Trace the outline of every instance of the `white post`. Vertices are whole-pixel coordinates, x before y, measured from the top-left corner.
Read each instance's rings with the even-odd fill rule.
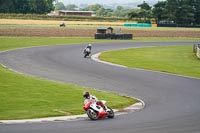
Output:
[[[199,59],[200,59],[200,44],[198,44],[197,47],[197,53],[196,54]]]

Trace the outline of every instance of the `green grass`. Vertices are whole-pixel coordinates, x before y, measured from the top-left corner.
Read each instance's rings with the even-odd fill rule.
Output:
[[[124,29],[131,30],[149,30],[153,31],[151,30],[156,31],[181,31],[179,32],[184,31],[200,31],[200,28],[192,28],[178,27],[123,27]]]
[[[25,47],[38,46],[52,45],[61,44],[67,44],[80,43],[93,41],[93,39],[89,38],[62,38],[40,37],[0,37],[0,42],[1,42],[0,46],[0,50],[7,50],[12,49]]]
[[[114,63],[119,64],[130,67],[131,68],[141,68],[150,70],[154,70],[158,71],[171,73],[189,76],[196,77],[200,78],[200,61],[193,52],[193,46],[189,45],[191,46],[162,46],[156,47],[136,48],[123,50],[119,50],[110,52],[106,52],[101,55],[100,59]]]
[[[0,37],[0,51],[12,49],[27,47],[38,46],[52,45],[67,44],[83,44],[83,45],[87,43],[98,42],[105,42],[105,40],[95,40],[94,38],[86,37],[77,37],[69,38],[71,37],[66,38],[58,37]],[[106,40],[109,41],[113,41],[111,40]]]
[[[158,37],[160,38],[154,37],[137,37],[132,39],[134,40],[132,41],[139,42],[181,42],[179,41],[184,42],[199,42],[199,38],[194,38],[180,37],[178,38],[177,36],[176,38],[170,37]]]
[[[99,99],[103,99],[107,100],[108,105],[114,108],[120,108],[132,104],[137,101],[131,98],[124,97],[114,94],[107,93],[93,90],[92,89],[84,88],[77,86],[67,84],[54,82],[41,79],[36,79],[32,77],[14,73],[2,67],[0,67],[0,108],[0,119],[13,119],[32,118],[45,117],[54,116],[69,115],[85,113],[82,108],[83,104],[83,99],[82,94],[84,90],[89,90],[92,94],[96,95]]]
[[[55,45],[60,44],[83,44],[97,42],[120,42],[124,41],[128,42],[132,41],[139,42],[146,42],[153,41],[151,42],[160,41],[197,41],[200,39],[196,38],[149,38],[139,37],[135,38],[132,40],[106,40],[96,39],[89,37],[72,37],[74,38],[66,37],[68,38],[62,37],[64,38],[60,37],[0,37],[0,51],[12,49],[19,48],[35,46]]]

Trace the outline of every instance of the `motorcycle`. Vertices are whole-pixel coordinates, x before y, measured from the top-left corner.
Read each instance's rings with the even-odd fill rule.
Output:
[[[88,116],[91,120],[97,120],[103,118],[114,118],[114,112],[111,108],[106,106],[104,108],[101,106],[96,104],[98,103],[94,100],[86,99],[85,99],[83,108],[86,112]],[[104,100],[100,101],[105,105],[106,101],[102,101]]]
[[[84,53],[84,58],[85,58],[91,54],[91,52],[90,48],[85,48],[87,49],[84,49],[83,55]]]

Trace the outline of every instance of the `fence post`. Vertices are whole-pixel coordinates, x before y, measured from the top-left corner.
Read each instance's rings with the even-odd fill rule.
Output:
[[[200,59],[200,44],[197,45],[197,50],[196,54],[199,59]]]
[[[196,53],[197,51],[197,44],[194,44],[193,47],[193,52]]]

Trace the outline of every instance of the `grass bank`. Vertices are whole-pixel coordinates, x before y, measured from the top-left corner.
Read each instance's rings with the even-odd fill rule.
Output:
[[[85,44],[91,42],[103,42],[103,40],[96,40],[92,38],[82,37],[72,38],[52,37],[0,37],[0,43],[1,41],[0,47],[0,51],[12,49],[28,47],[37,46],[55,45],[64,44]]]
[[[66,37],[68,38],[62,37],[0,37],[0,51],[12,49],[28,47],[37,46],[53,45],[66,44],[82,44],[100,42],[122,42],[126,41],[128,42],[132,41],[137,42],[149,42],[149,41],[153,42],[166,41],[164,42],[175,41],[199,41],[199,39],[197,38],[169,38],[164,37],[162,38],[157,38],[137,37],[132,40],[102,40],[96,39],[89,37]]]
[[[171,73],[189,76],[200,78],[200,61],[193,52],[193,46],[161,46],[157,47],[139,48],[113,51],[111,52],[107,52],[103,53],[100,57],[100,59],[114,63],[119,64],[130,67],[131,68],[141,68],[145,69],[158,71]]]
[[[17,119],[34,118],[45,117],[56,116],[71,115],[84,113],[82,108],[83,104],[83,99],[82,95],[83,91],[89,91],[100,99],[104,99],[107,100],[108,105],[114,108],[121,108],[127,106],[136,102],[134,99],[117,95],[118,94],[113,94],[97,91],[87,88],[83,88],[79,86],[76,86],[68,84],[54,82],[41,79],[38,79],[31,77],[15,73],[4,68],[0,66],[0,107],[0,120],[11,119]]]

